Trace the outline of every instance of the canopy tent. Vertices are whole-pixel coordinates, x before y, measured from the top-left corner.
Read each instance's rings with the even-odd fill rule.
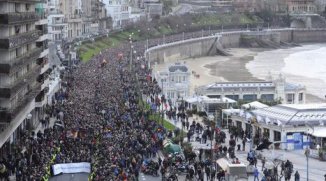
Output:
[[[168,153],[169,154],[179,154],[177,153],[181,154],[182,152],[181,147],[178,145],[173,143],[171,140],[167,139],[163,141],[163,148],[164,152]]]
[[[240,113],[240,109],[222,109],[222,112],[225,114],[230,116],[231,115],[239,115]]]
[[[257,101],[255,101],[250,103],[244,104],[240,107],[243,109],[257,109],[269,107],[268,105],[261,103]]]
[[[216,160],[216,162],[219,166],[219,167],[225,171],[229,170],[228,169],[228,164],[229,166],[228,160],[224,158],[219,158],[221,159]]]
[[[180,146],[176,144],[169,144],[163,147],[165,148],[163,149],[166,153],[173,154],[180,154],[182,151]]]

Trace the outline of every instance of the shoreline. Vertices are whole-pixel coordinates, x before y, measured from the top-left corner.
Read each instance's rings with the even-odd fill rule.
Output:
[[[275,70],[271,71],[273,77],[277,76],[285,65],[284,58],[290,54],[297,52],[295,48],[290,51],[283,51],[288,49],[276,49],[254,48],[232,48],[226,50],[233,55],[231,56],[210,56],[195,58],[184,59],[179,61],[173,61],[167,62],[163,64],[158,64],[154,66],[154,71],[160,71],[165,70],[167,66],[173,63],[178,62],[184,62],[189,67],[190,71],[193,71],[200,75],[200,78],[195,78],[192,74],[190,77],[190,95],[193,95],[195,88],[199,86],[210,84],[215,82],[230,81],[260,81],[265,80],[269,71],[266,71],[260,74],[252,70],[258,67],[258,69],[264,69],[266,66],[266,62],[263,64],[256,64],[257,58],[263,54],[269,55],[271,51],[283,52],[281,51],[287,52],[282,54],[276,54],[276,56],[279,56],[277,60],[273,58],[271,63],[269,59],[267,64],[271,64],[272,69],[278,70],[278,72],[274,71]],[[306,91],[306,103],[319,103],[325,101],[321,98]],[[301,84],[302,77],[296,75],[292,75],[281,73],[284,74],[288,82],[299,84]],[[255,65],[252,67],[250,66]]]

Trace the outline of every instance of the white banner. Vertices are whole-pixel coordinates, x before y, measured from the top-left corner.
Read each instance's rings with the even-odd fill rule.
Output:
[[[53,170],[53,174],[56,175],[63,173],[78,173],[82,172],[89,173],[91,172],[91,164],[87,162],[82,162],[80,163],[74,163],[60,164],[56,164],[52,166]]]

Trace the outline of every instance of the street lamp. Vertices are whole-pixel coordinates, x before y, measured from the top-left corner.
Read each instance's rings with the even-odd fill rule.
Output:
[[[308,172],[309,168],[308,162],[310,154],[310,149],[308,148],[306,148],[305,153],[306,159],[307,165],[306,163],[307,169],[306,167],[307,173],[307,181],[309,181],[309,170]]]
[[[31,130],[33,126],[32,125],[34,125],[30,123],[30,121],[32,118],[32,114],[29,113],[26,117],[28,125],[30,125],[29,127],[30,129]]]
[[[105,115],[106,111],[104,109],[101,111],[103,118],[104,121],[105,119]]]
[[[164,124],[164,113],[163,106],[164,108],[163,101],[161,100],[161,106],[162,108],[161,107],[162,114],[161,112],[162,116],[162,127]],[[164,80],[162,76],[161,81],[162,95],[162,97],[161,98],[162,100],[163,95],[165,98],[164,93],[164,83],[162,83],[166,80],[165,79]]]

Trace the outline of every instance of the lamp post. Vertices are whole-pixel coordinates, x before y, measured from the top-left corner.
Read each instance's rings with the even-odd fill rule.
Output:
[[[131,72],[132,69],[132,64],[133,52],[132,37],[133,33],[129,35],[130,45],[130,60],[129,65],[130,67],[129,68]]]
[[[310,153],[310,149],[308,148],[306,148],[305,153],[307,165],[306,163],[306,168],[307,174],[306,172],[307,176],[307,181],[309,181],[309,163],[308,165],[309,161],[308,163]]]
[[[28,125],[30,125],[29,128],[31,131],[33,126],[33,125],[34,124],[30,123],[30,121],[32,118],[32,114],[29,113],[26,118],[27,120]]]
[[[106,111],[103,109],[101,112],[103,117],[103,121],[105,121],[105,115]]]
[[[162,122],[161,122],[163,127],[164,123],[164,112],[163,108],[164,106],[162,100],[161,101],[161,106],[162,108],[161,109],[162,113],[161,111],[162,117]],[[162,95],[161,99],[163,97],[164,93],[164,82],[163,84],[164,80],[165,79],[161,78],[161,83],[162,91]]]

